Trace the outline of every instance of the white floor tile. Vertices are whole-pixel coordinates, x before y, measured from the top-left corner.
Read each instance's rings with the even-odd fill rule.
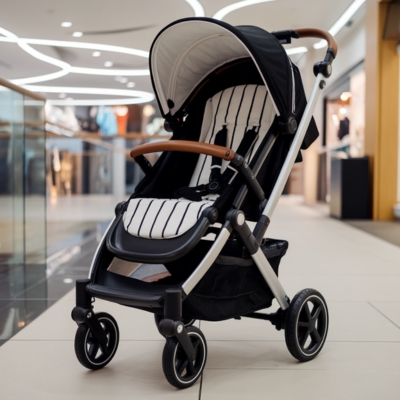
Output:
[[[299,362],[291,356],[284,342],[246,341],[208,341],[208,357],[206,369],[258,369],[281,370],[298,370],[365,371],[400,371],[400,359],[398,355],[400,351],[400,343],[373,343],[365,342],[361,343],[349,342],[326,342],[321,352],[314,360],[304,363]]]
[[[400,329],[400,302],[396,302],[392,301],[393,302],[371,302],[371,305],[377,309],[380,312],[396,326]]]
[[[80,365],[75,356],[73,342],[69,341],[36,342],[22,341],[13,341],[5,344],[1,349],[0,367],[1,373],[1,398],[9,400],[32,399],[54,400],[63,399],[80,399],[84,400],[113,399],[190,399],[197,400],[200,386],[199,382],[189,389],[180,391],[172,387],[166,380],[162,370],[161,359],[163,347],[163,342],[121,342],[116,354],[110,364],[101,370],[91,371]]]
[[[398,400],[400,391],[399,371],[352,371],[344,370],[340,371],[322,370],[259,370],[227,369],[223,370],[209,369],[204,372],[201,400],[263,400],[268,399],[291,400],[295,399],[302,400],[375,400],[379,399],[392,400]]]

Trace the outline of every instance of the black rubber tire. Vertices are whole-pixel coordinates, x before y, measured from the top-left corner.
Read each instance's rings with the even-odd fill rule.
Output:
[[[75,344],[74,342],[76,356],[81,364],[86,368],[94,370],[100,369],[107,365],[115,355],[119,342],[119,331],[117,323],[113,317],[107,313],[102,312],[95,314],[106,333],[108,338],[108,342],[107,346],[110,352],[108,356],[103,353],[97,341],[93,335],[88,325],[84,323],[79,325],[75,336]],[[94,352],[94,355],[89,353]]]
[[[286,313],[285,334],[285,339],[288,350],[298,361],[305,362],[314,359],[320,352],[325,342],[329,325],[329,318],[328,309],[324,298],[319,292],[313,289],[305,289],[296,294],[289,306]],[[308,307],[312,305],[311,309]]]
[[[167,338],[162,357],[162,364],[164,373],[167,380],[171,385],[181,389],[190,387],[199,379],[204,369],[207,357],[207,346],[205,338],[202,332],[197,327],[188,327],[186,329],[188,334],[191,339],[192,343],[196,350],[196,358],[191,364],[181,346],[175,337]],[[192,368],[187,368],[188,365],[192,365]]]

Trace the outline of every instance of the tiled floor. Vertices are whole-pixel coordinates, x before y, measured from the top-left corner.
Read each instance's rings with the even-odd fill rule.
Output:
[[[293,359],[286,348],[283,332],[276,331],[268,322],[246,319],[214,323],[201,321],[200,327],[206,337],[208,346],[208,360],[202,380],[189,389],[180,391],[170,386],[163,376],[161,361],[164,339],[157,333],[152,316],[140,311],[97,300],[95,306],[95,311],[107,311],[115,317],[120,327],[121,339],[119,348],[113,361],[102,370],[91,372],[82,367],[75,358],[73,343],[76,326],[69,317],[74,303],[74,291],[70,292],[0,348],[0,370],[1,398],[7,399],[180,399],[273,399],[400,400],[400,248],[344,223],[328,218],[316,210],[299,205],[297,199],[283,198],[270,225],[269,237],[288,239],[290,246],[280,266],[280,279],[289,297],[305,287],[314,287],[326,297],[330,313],[330,329],[324,349],[316,359],[307,363],[300,363]]]

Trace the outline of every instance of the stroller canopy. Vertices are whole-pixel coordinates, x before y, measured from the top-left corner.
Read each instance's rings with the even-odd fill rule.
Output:
[[[174,115],[182,106],[194,90],[211,72],[225,64],[238,59],[251,57],[261,76],[271,96],[276,113],[286,120],[293,115],[295,100],[294,88],[295,84],[291,62],[282,46],[274,36],[263,29],[253,26],[242,26],[234,27],[226,23],[209,18],[186,18],[174,22],[163,29],[157,36],[152,45],[150,53],[150,69],[153,86],[163,116]]]

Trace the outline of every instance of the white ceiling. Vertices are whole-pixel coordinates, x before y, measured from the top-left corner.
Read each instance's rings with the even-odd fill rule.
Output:
[[[112,45],[148,51],[155,36],[164,26],[177,19],[195,15],[192,7],[184,0],[36,0],[32,1],[20,0],[1,0],[0,27],[11,32],[21,38],[42,39]],[[233,25],[257,25],[269,31],[307,27],[313,27],[328,30],[351,4],[353,0],[277,0],[253,5],[236,10],[227,15],[223,20]],[[114,52],[102,51],[100,57],[92,57],[93,50],[37,45],[30,45],[36,50],[46,55],[65,62],[75,67],[107,69],[103,66],[105,61],[113,61],[113,67],[107,70],[116,70],[147,69],[148,62],[146,58]],[[37,59],[26,53],[15,43],[0,42],[0,77],[10,80],[35,76],[57,72],[60,68]],[[119,89],[127,89],[126,83],[117,82],[114,76],[91,75],[71,73],[63,77],[34,84],[42,86],[80,87]],[[198,0],[204,8],[206,16],[211,17],[220,9],[239,0]],[[132,90],[152,92],[149,76],[133,76],[127,78],[136,85]],[[104,95],[92,94],[67,94],[75,99],[117,98]],[[48,99],[58,99],[58,93],[44,93]],[[73,23],[72,27],[66,29],[60,26],[65,20]],[[81,31],[85,34],[79,38],[71,37],[74,31]],[[296,42],[295,46],[312,45],[313,41]]]

